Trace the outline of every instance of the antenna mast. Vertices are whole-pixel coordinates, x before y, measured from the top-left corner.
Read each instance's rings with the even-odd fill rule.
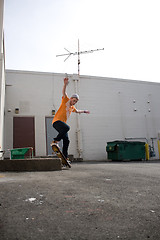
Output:
[[[73,55],[78,55],[78,75],[80,75],[80,54],[92,53],[96,51],[104,50],[104,48],[100,49],[96,49],[87,51],[80,51],[79,40],[78,38],[78,52],[71,52],[65,48],[64,48],[68,53],[56,55],[56,57],[63,56],[67,56],[64,61],[65,62],[71,55],[75,56]]]

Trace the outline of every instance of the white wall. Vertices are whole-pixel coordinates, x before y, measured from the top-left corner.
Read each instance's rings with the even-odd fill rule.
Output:
[[[86,103],[86,107],[90,109],[92,114],[86,119],[82,115],[82,122],[83,140],[85,147],[85,157],[88,159],[104,159],[105,157],[104,149],[107,141],[120,140],[125,140],[125,138],[147,138],[150,144],[150,138],[154,138],[158,137],[158,132],[160,128],[160,110],[159,106],[160,98],[160,84],[154,83],[116,79],[88,77],[81,80],[81,94],[85,99],[82,104]],[[133,110],[137,108],[137,112]]]
[[[83,114],[79,115],[80,129],[82,143],[83,157],[84,160],[102,160],[106,159],[106,142],[116,140],[125,140],[125,138],[147,138],[150,144],[152,138],[157,138],[160,131],[160,110],[159,106],[160,98],[160,84],[147,82],[108,78],[85,76],[80,76],[78,83],[78,92],[80,96],[80,100],[77,109],[89,109],[91,113],[90,115]],[[6,133],[5,148],[13,148],[13,116],[15,116],[14,110],[17,106],[20,110],[19,116],[35,116],[36,148],[36,155],[46,155],[46,143],[45,116],[51,116],[51,110],[54,109],[57,111],[61,102],[61,95],[63,84],[63,74],[17,71],[7,70],[6,75],[6,81],[8,86],[6,92],[6,113],[5,117],[6,121]],[[72,127],[69,134],[71,142],[70,144],[69,153],[76,157],[80,157],[77,151],[77,123],[76,114],[72,113],[68,123]],[[77,75],[69,75],[70,81],[67,90],[69,96],[75,92],[75,79],[79,79]],[[158,152],[156,140],[155,141],[156,154],[158,159]],[[7,111],[11,108],[11,112]]]
[[[4,0],[0,0],[0,40],[1,42],[0,49],[2,52],[2,46],[3,32],[3,19],[4,5]]]

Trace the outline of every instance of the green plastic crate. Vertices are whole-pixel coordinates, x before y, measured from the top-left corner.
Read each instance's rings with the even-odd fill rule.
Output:
[[[108,159],[115,160],[140,160],[145,159],[145,142],[135,141],[130,142],[128,141],[115,141],[111,142],[107,142],[106,150],[108,154]]]
[[[25,158],[25,154],[30,150],[28,149],[32,149],[29,147],[27,148],[21,148],[13,149],[9,150],[11,151],[11,159],[24,159]]]

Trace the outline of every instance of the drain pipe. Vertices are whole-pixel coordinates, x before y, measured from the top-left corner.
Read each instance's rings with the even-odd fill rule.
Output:
[[[76,134],[76,139],[77,145],[78,157],[79,159],[83,159],[82,154],[83,151],[82,146],[81,130],[80,127],[80,119],[79,114],[76,114],[76,121],[77,125]],[[78,76],[73,76],[73,77],[75,92],[76,93],[78,94],[78,88],[79,76],[77,75]],[[78,107],[78,102],[77,104],[77,109]]]

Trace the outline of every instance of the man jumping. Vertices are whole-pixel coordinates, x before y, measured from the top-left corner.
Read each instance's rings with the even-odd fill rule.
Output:
[[[69,97],[68,97],[66,92],[66,88],[68,84],[69,79],[67,77],[65,78],[64,79],[64,83],[62,91],[62,101],[60,106],[53,119],[52,123],[54,128],[58,131],[58,133],[57,137],[55,137],[53,142],[56,143],[58,143],[62,138],[63,140],[63,146],[62,151],[67,160],[68,160],[68,153],[69,141],[68,132],[70,129],[70,125],[69,127],[66,123],[71,113],[71,112],[80,113],[85,113],[89,114],[90,112],[87,110],[77,110],[74,105],[78,102],[79,98],[78,94],[73,94],[70,99]]]

